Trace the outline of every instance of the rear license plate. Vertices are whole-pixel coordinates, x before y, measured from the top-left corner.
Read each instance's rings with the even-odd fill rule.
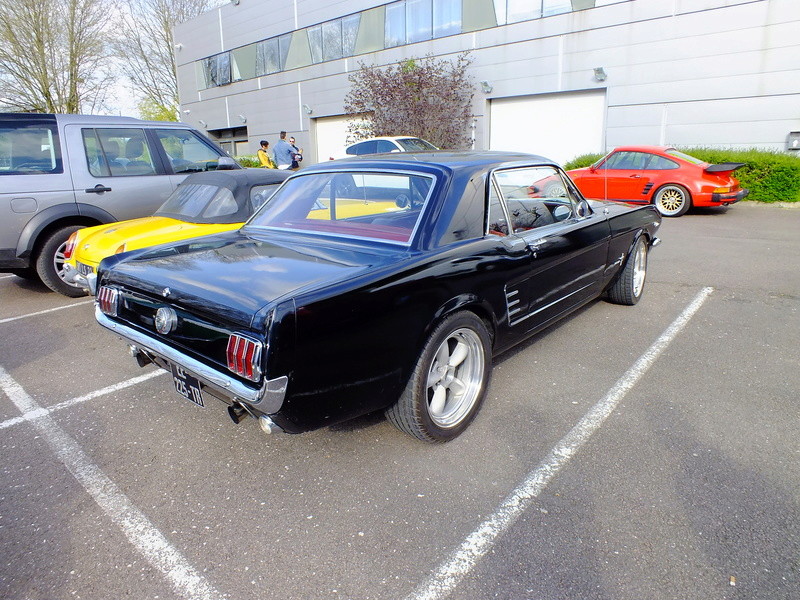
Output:
[[[201,407],[204,407],[200,384],[198,379],[184,370],[181,366],[170,363],[171,371],[173,378],[173,383],[176,391],[180,396]]]
[[[77,262],[77,269],[80,274],[85,276],[93,273],[94,271],[93,267],[90,266],[80,262]]]

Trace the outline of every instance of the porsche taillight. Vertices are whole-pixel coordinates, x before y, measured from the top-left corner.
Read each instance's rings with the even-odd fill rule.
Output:
[[[63,252],[65,260],[69,260],[73,253],[76,246],[77,236],[77,232],[73,232],[69,237],[65,245],[64,252]]]
[[[100,309],[104,314],[115,317],[118,315],[119,293],[117,289],[101,286],[97,293],[97,302]]]
[[[257,382],[261,375],[261,371],[259,365],[261,358],[262,346],[261,342],[255,341],[237,334],[230,334],[227,347],[227,364],[230,371],[248,379]]]

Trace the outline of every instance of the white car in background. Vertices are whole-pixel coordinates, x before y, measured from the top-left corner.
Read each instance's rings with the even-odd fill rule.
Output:
[[[330,160],[351,156],[393,152],[412,152],[438,150],[436,146],[420,138],[409,136],[394,136],[392,137],[376,137],[354,143],[346,147],[344,152],[335,156],[330,156]]]

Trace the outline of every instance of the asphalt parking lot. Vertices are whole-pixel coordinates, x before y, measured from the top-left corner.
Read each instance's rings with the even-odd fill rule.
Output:
[[[452,443],[433,447],[410,439],[377,416],[298,436],[263,434],[253,420],[234,425],[219,404],[196,407],[178,398],[159,370],[137,368],[121,341],[95,324],[89,299],[70,300],[13,276],[0,277],[0,599],[42,599],[389,599],[795,599],[800,597],[800,357],[800,210],[742,203],[727,210],[697,212],[663,223],[660,246],[651,253],[645,297],[635,308],[596,302],[497,360],[486,404],[468,431]]]

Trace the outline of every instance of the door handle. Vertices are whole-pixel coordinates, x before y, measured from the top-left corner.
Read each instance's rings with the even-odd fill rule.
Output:
[[[528,244],[529,250],[533,253],[533,257],[538,258],[537,253],[550,241],[546,238],[540,238],[540,239],[532,241]]]
[[[641,178],[642,176],[638,174],[633,174],[628,177],[632,178]]]
[[[89,188],[84,191],[87,193],[96,193],[98,194],[112,191],[112,188],[104,186],[103,184],[98,184],[93,188]]]

